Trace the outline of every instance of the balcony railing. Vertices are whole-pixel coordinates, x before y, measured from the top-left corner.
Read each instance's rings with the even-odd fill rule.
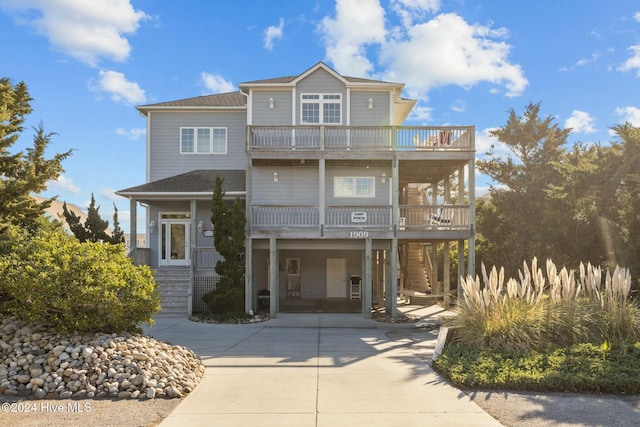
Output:
[[[426,206],[399,206],[399,230],[456,229],[465,229],[469,227],[469,215],[470,207],[466,205],[430,205]],[[319,229],[320,225],[319,206],[271,206],[261,205],[252,207],[252,227],[257,230],[298,229],[302,230]],[[354,228],[372,230],[393,230],[392,206],[332,206],[325,209],[324,229],[335,229]]]
[[[474,150],[474,127],[431,127],[359,126],[248,126],[248,150],[320,150],[324,151],[365,150],[455,150]]]

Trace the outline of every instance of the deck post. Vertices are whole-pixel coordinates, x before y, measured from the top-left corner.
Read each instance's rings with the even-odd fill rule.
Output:
[[[252,239],[248,236],[245,241],[245,312],[250,314],[253,310],[254,294],[254,287],[252,269]]]
[[[325,194],[325,159],[321,158],[319,161],[319,212],[319,225],[320,233],[321,237],[324,236],[325,222],[325,213],[326,209]]]
[[[362,311],[365,319],[370,319],[372,316],[371,310],[372,304],[372,240],[368,237],[365,241],[365,252],[364,261],[365,265],[364,272],[364,282],[363,287],[364,293],[362,301]]]
[[[391,247],[388,265],[387,266],[390,270],[390,283],[387,285],[385,295],[385,309],[387,314],[394,318],[397,317],[397,303],[398,281],[398,239],[394,237],[391,241]]]
[[[444,297],[444,308],[449,310],[450,304],[450,255],[449,257],[450,249],[450,244],[449,240],[445,240],[443,246],[443,258],[444,262],[443,271],[443,281],[444,291],[443,289]]]
[[[137,201],[132,197],[130,197],[130,234],[129,255],[134,254],[137,247]],[[146,243],[149,245],[149,242]]]
[[[278,292],[278,264],[277,253],[276,238],[272,237],[269,240],[269,280],[270,302],[270,318],[277,318],[277,305],[279,297]]]
[[[195,199],[191,199],[190,204],[191,225],[190,228],[190,246],[189,251],[190,261],[190,280],[187,298],[187,312],[189,316],[192,315],[193,309],[194,269],[196,262],[197,252],[196,254],[198,232],[197,231],[197,202]]]

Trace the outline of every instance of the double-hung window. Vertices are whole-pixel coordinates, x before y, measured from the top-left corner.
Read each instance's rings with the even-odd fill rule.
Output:
[[[227,129],[220,127],[185,127],[180,129],[180,154],[226,154],[227,150]]]
[[[301,124],[341,124],[341,106],[342,94],[301,94]]]
[[[371,198],[375,197],[375,177],[334,177],[334,197],[367,197]]]

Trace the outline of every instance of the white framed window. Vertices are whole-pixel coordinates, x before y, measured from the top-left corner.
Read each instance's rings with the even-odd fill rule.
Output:
[[[371,198],[375,197],[375,177],[334,177],[334,197],[367,197]]]
[[[342,94],[301,94],[301,124],[341,124],[341,118]]]
[[[227,150],[227,129],[223,127],[184,127],[180,129],[180,154],[226,154]]]

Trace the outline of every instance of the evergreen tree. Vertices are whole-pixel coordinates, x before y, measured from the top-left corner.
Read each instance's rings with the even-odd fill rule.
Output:
[[[0,232],[4,231],[11,224],[31,230],[37,229],[39,225],[38,219],[50,205],[51,200],[39,203],[29,195],[39,193],[45,190],[47,181],[57,179],[63,170],[61,164],[72,152],[57,154],[51,159],[45,159],[45,152],[54,134],[45,132],[42,123],[35,130],[34,143],[32,148],[27,148],[25,152],[11,153],[10,149],[17,141],[24,129],[23,124],[26,116],[32,112],[30,104],[31,99],[25,82],[20,82],[14,86],[7,78],[0,78]]]
[[[109,242],[113,244],[119,244],[125,242],[124,231],[121,229],[118,218],[118,210],[114,202],[113,229],[112,234],[110,238],[109,237]],[[134,238],[134,236],[131,237]]]
[[[224,179],[217,175],[212,200],[212,212],[211,221],[214,225],[214,246],[223,258],[215,265],[215,271],[220,277],[215,290],[206,294],[203,299],[212,313],[241,312],[244,308],[244,287],[243,278],[245,269],[244,260],[245,227],[246,220],[242,202],[239,198],[236,198],[230,209],[224,199],[225,193],[222,189]]]
[[[524,261],[530,261],[535,255],[539,258],[554,257],[553,242],[558,228],[567,227],[562,223],[566,218],[557,216],[558,202],[547,197],[548,185],[558,183],[561,175],[553,166],[553,162],[562,160],[565,155],[564,145],[570,130],[560,128],[551,117],[539,118],[540,104],[529,103],[522,117],[511,109],[506,126],[489,132],[510,150],[511,155],[504,157],[492,152],[488,153],[488,159],[478,161],[478,170],[492,178],[500,186],[490,187],[491,203],[478,205],[478,232],[482,235],[478,247],[478,259],[488,265],[504,266],[508,273],[514,274]]]
[[[103,242],[112,243],[112,238],[106,232],[108,225],[108,221],[104,220],[100,217],[99,210],[100,207],[95,207],[95,199],[92,192],[91,201],[87,213],[87,218],[83,224],[80,222],[80,218],[66,208],[66,202],[63,206],[63,215],[75,237],[81,242]]]

